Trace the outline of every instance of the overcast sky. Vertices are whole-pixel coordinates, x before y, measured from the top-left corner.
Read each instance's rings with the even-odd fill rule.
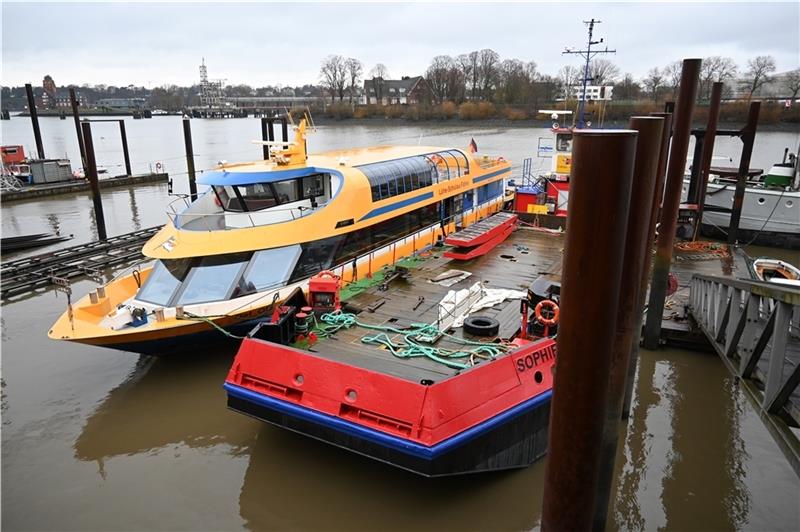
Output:
[[[225,78],[229,84],[245,83],[253,86],[317,84],[321,59],[331,53],[361,59],[367,72],[375,63],[384,62],[392,76],[423,74],[435,54],[456,55],[485,47],[497,51],[501,57],[536,61],[541,72],[555,74],[562,65],[579,63],[577,56],[561,56],[565,46],[580,46],[586,39],[584,20],[593,17],[603,20],[595,34],[618,52],[611,58],[622,70],[641,78],[649,68],[682,58],[714,55],[731,56],[744,71],[748,59],[757,55],[774,55],[779,72],[800,67],[800,2],[770,3],[496,3],[300,3],[190,3],[168,4],[138,3],[13,3],[2,0],[2,85],[20,85],[28,81],[39,86],[44,75],[51,74],[59,86],[75,83],[158,86],[166,84],[190,85],[198,81],[198,66],[204,57],[212,78]]]

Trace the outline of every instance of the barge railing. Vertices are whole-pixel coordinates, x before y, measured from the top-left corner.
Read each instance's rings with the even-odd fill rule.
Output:
[[[694,275],[691,282],[689,311],[729,370],[741,383],[744,390],[759,409],[761,417],[798,475],[800,476],[800,441],[797,430],[800,425],[800,393],[797,388],[800,381],[800,289],[772,282],[742,280],[702,275]]]

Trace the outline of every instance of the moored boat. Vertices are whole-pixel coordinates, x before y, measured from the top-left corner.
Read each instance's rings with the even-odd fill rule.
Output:
[[[243,341],[224,384],[230,409],[339,448],[425,476],[445,476],[525,467],[545,455],[556,354],[554,335],[558,320],[558,289],[536,277],[534,264],[541,265],[548,255],[556,259],[548,270],[557,273],[560,260],[551,250],[552,241],[542,242],[544,250],[526,237],[534,232],[521,228],[490,252],[470,260],[450,259],[446,253],[422,253],[404,265],[403,276],[389,282],[390,271],[355,292],[338,295],[338,286],[326,276],[321,291],[336,294],[325,309],[283,307],[280,318],[256,327]],[[535,250],[512,261],[504,258],[528,245]],[[527,292],[514,290],[523,282],[535,280]],[[310,307],[317,308],[316,286],[311,291]],[[539,241],[561,237],[537,234]],[[545,295],[536,289],[544,283],[549,287]]]
[[[475,157],[468,150],[417,146],[385,146],[336,151],[309,156],[306,151],[306,120],[297,125],[295,138],[272,143],[270,160],[241,164],[226,164],[204,175],[197,181],[209,188],[194,202],[171,206],[169,223],[144,246],[143,253],[155,263],[135,268],[73,304],[49,330],[50,338],[145,353],[158,354],[191,347],[221,336],[219,328],[235,335],[248,331],[254,323],[296,292],[307,290],[309,278],[322,270],[333,269],[346,281],[362,278],[441,239],[458,228],[467,226],[501,209],[504,199],[504,180],[510,176],[510,163],[498,157]]]

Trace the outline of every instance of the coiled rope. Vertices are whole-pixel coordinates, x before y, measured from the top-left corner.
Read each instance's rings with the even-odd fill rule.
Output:
[[[373,335],[367,335],[361,338],[362,343],[384,347],[395,357],[405,359],[423,357],[455,369],[465,369],[475,364],[476,359],[492,359],[508,351],[508,344],[499,344],[478,342],[456,337],[441,331],[434,325],[426,323],[413,323],[408,327],[401,328],[383,325],[376,325],[359,322],[354,314],[337,311],[322,315],[316,329],[320,337],[330,337],[340,330],[356,326],[378,332]],[[469,349],[447,349],[433,346],[420,341],[421,337],[437,337],[443,336],[458,344],[473,347]],[[390,333],[403,337],[401,341],[392,340]],[[468,358],[468,362],[461,361]]]

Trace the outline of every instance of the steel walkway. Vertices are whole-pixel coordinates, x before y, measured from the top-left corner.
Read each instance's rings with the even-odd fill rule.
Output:
[[[144,243],[161,228],[157,226],[112,237],[104,241],[98,241],[66,248],[43,254],[2,263],[0,270],[0,298],[4,299],[54,284],[53,279],[70,279],[81,276],[99,277],[107,267],[133,262],[142,258],[141,249]]]
[[[689,310],[692,316],[732,374],[738,378],[743,388],[760,410],[761,417],[796,471],[800,477],[800,392],[797,387],[800,382],[800,288],[769,282],[744,280],[702,275],[694,275],[691,282]]]

